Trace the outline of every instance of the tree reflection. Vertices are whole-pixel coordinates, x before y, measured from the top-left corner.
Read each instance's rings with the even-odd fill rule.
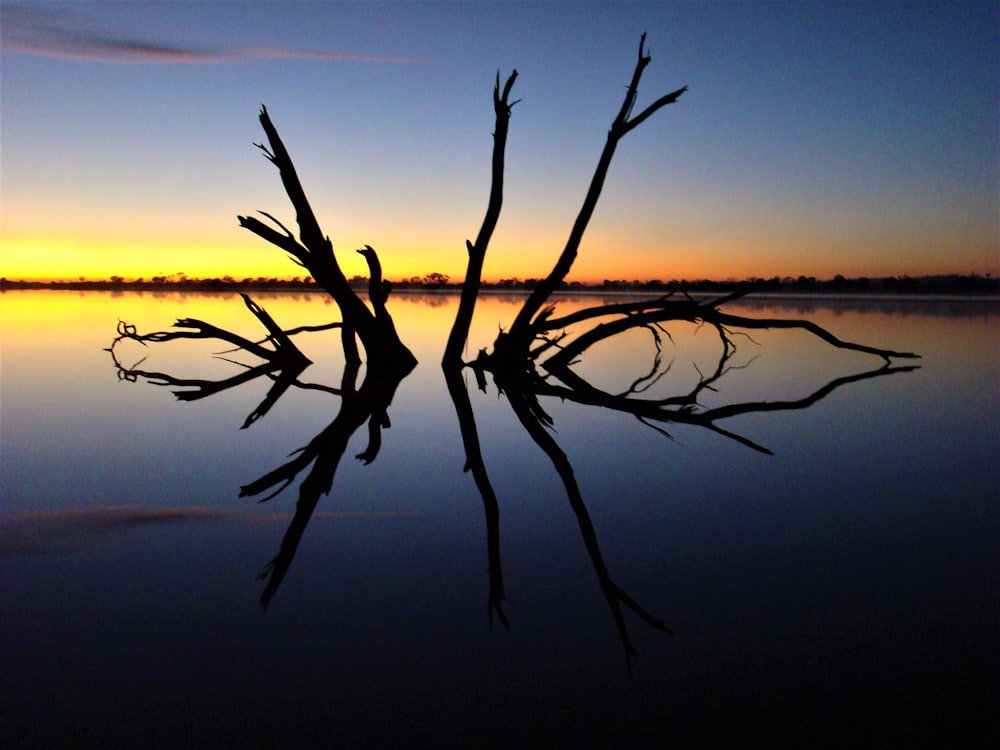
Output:
[[[340,391],[342,404],[334,420],[306,445],[296,451],[292,459],[241,488],[239,497],[253,497],[266,493],[261,502],[272,499],[294,481],[298,474],[311,465],[311,469],[301,482],[294,516],[283,538],[279,551],[259,578],[267,581],[260,602],[266,609],[293,561],[298,546],[321,495],[330,493],[338,467],[351,438],[362,425],[367,423],[369,436],[367,448],[355,457],[368,465],[375,460],[381,447],[381,430],[391,427],[388,410],[397,389],[405,375],[397,372],[387,374],[376,370],[369,370],[360,387],[355,388],[359,367],[349,364],[345,370]]]
[[[547,310],[535,328],[537,345],[529,349],[526,366],[521,371],[531,379],[530,389],[533,393],[631,414],[644,424],[658,430],[657,424],[671,422],[696,425],[726,436],[763,453],[772,452],[749,439],[719,427],[716,421],[747,413],[805,408],[844,384],[895,372],[913,370],[913,366],[893,366],[893,358],[916,358],[913,354],[875,348],[842,340],[810,321],[739,316],[723,312],[719,306],[749,293],[749,288],[720,299],[699,302],[693,299],[674,301],[666,297],[644,301],[588,307],[561,318],[551,317],[554,307]],[[713,408],[703,408],[698,399],[706,392],[713,391],[724,376],[749,364],[735,364],[733,358],[737,351],[733,331],[743,333],[759,329],[800,329],[837,348],[874,355],[884,361],[881,368],[833,380],[803,399],[735,404]],[[638,375],[624,392],[613,394],[594,386],[572,368],[594,345],[634,330],[651,332],[655,350],[651,371]],[[711,370],[705,374],[698,369],[698,380],[690,390],[660,398],[642,396],[670,370],[662,357],[664,337],[671,337],[666,325],[671,322],[683,322],[709,326],[716,331],[719,341],[719,352]],[[495,359],[481,351],[480,357],[469,366],[482,371],[509,372],[509,367],[496,368]],[[611,318],[572,337],[564,328],[596,318]]]
[[[893,361],[917,356],[844,341],[810,321],[744,317],[724,312],[724,305],[753,291],[748,287],[712,301],[669,296],[587,307],[559,317],[552,299],[572,266],[618,143],[632,130],[663,107],[676,102],[687,87],[662,96],[634,115],[641,74],[650,60],[641,37],[635,70],[569,239],[552,271],[523,302],[510,327],[470,362],[462,360],[480,289],[483,261],[501,211],[506,133],[514,103],[509,98],[518,73],[514,71],[501,88],[498,74],[493,94],[496,121],[489,203],[475,242],[467,242],[468,266],[459,304],[442,360],[444,378],[455,409],[465,453],[465,470],[471,473],[484,507],[489,567],[487,618],[509,628],[501,556],[499,503],[484,460],[472,400],[463,376],[468,367],[483,392],[491,379],[524,429],[552,464],[561,481],[602,592],[621,638],[629,669],[636,652],[627,627],[626,611],[660,632],[671,633],[664,620],[648,611],[615,580],[602,555],[597,533],[570,460],[552,435],[553,420],[541,402],[547,397],[631,415],[660,434],[669,436],[667,424],[698,426],[766,454],[771,450],[718,424],[738,415],[808,408],[836,390],[858,381],[914,370],[915,366],[897,366]],[[381,450],[383,430],[390,427],[389,409],[398,387],[417,362],[399,338],[385,305],[391,285],[382,280],[380,262],[370,246],[361,250],[372,272],[367,304],[347,285],[328,240],[321,232],[287,154],[265,109],[259,115],[271,148],[260,147],[278,169],[297,214],[301,242],[268,213],[281,232],[253,218],[240,217],[241,225],[281,248],[306,267],[337,302],[343,322],[285,331],[245,294],[244,303],[268,331],[265,339],[256,343],[196,319],[180,319],[173,330],[141,335],[123,321],[109,350],[120,378],[176,387],[179,400],[201,399],[265,376],[275,381],[265,398],[248,416],[242,427],[253,425],[291,388],[320,388],[341,399],[333,420],[286,461],[240,489],[240,496],[271,500],[303,475],[295,512],[278,551],[260,576],[265,582],[260,602],[266,609],[290,569],[298,547],[322,494],[329,494],[351,437],[366,424],[369,443],[356,458],[369,465]],[[753,364],[734,362],[736,333],[762,329],[799,329],[835,348],[867,354],[881,361],[878,368],[834,378],[804,397],[792,400],[746,401],[707,408],[701,400],[721,382]],[[189,379],[123,365],[115,347],[125,339],[148,345],[183,338],[215,338],[263,361],[231,377],[216,381]],[[718,353],[693,386],[656,398],[652,386],[660,386],[671,366],[661,355],[672,324],[683,322],[711,327],[718,336]],[[647,331],[654,349],[649,371],[634,373],[625,390],[614,394],[588,381],[576,367],[598,345],[636,331]],[[311,363],[291,342],[292,335],[340,326],[344,371],[339,387],[303,383],[299,377]],[[367,363],[359,356],[358,339],[366,352]]]
[[[768,448],[719,424],[739,415],[806,409],[848,384],[916,369],[892,364],[894,354],[841,341],[805,322],[735,317],[719,309],[725,300],[706,302],[653,300],[587,307],[559,319],[551,315],[520,367],[497,367],[499,361],[482,352],[472,361],[444,365],[443,375],[456,412],[465,454],[465,471],[471,473],[484,507],[488,569],[487,615],[491,626],[495,619],[509,629],[501,554],[499,502],[483,458],[473,403],[463,372],[468,368],[482,392],[493,385],[509,404],[515,417],[556,470],[578,524],[580,535],[621,640],[629,669],[636,652],[625,617],[629,611],[655,630],[671,633],[665,621],[641,605],[613,576],[604,559],[598,536],[571,461],[553,435],[554,421],[543,403],[547,398],[630,415],[667,437],[670,423],[702,427],[762,453],[772,453]],[[258,578],[266,581],[260,599],[266,609],[293,564],[296,551],[322,495],[329,494],[350,440],[362,425],[367,425],[368,445],[356,458],[370,465],[381,451],[383,430],[391,426],[389,412],[395,393],[409,371],[362,366],[344,353],[345,368],[339,386],[305,383],[298,378],[311,364],[291,342],[292,335],[331,329],[336,323],[284,331],[272,323],[267,340],[254,342],[197,320],[185,319],[177,323],[178,330],[141,334],[124,322],[109,350],[120,378],[187,388],[176,393],[181,400],[201,399],[265,376],[275,381],[264,402],[253,411],[242,427],[249,427],[290,388],[320,388],[340,400],[334,419],[283,463],[240,488],[239,496],[270,500],[298,481],[298,501],[277,553]],[[831,379],[804,397],[789,400],[745,401],[704,408],[699,399],[726,379],[737,378],[754,363],[734,364],[739,330],[763,327],[801,327],[842,348],[867,352],[884,361],[876,368]],[[217,381],[178,378],[169,373],[122,366],[115,346],[127,339],[148,346],[173,340],[212,338],[232,344],[235,350],[264,359],[259,366],[240,365],[242,373]],[[693,386],[655,399],[647,395],[651,384],[661,380],[670,368],[662,353],[672,322],[697,322],[714,327],[720,343],[714,360]],[[638,330],[649,331],[653,364],[648,371],[634,374],[627,389],[614,394],[591,383],[575,369],[597,343]],[[581,332],[571,327],[599,318],[608,320]],[[269,315],[246,297],[244,301],[259,319]]]
[[[312,363],[294,344],[290,338],[296,334],[341,328],[341,322],[302,327],[286,331],[280,328],[266,311],[246,295],[240,293],[245,305],[261,322],[269,333],[263,340],[252,341],[229,331],[197,319],[185,318],[175,321],[174,330],[140,334],[134,325],[119,320],[116,336],[108,349],[120,380],[135,382],[140,378],[155,385],[177,388],[173,392],[177,400],[193,402],[264,377],[272,379],[274,383],[264,398],[248,415],[241,428],[245,429],[265,415],[289,388],[319,389],[338,394],[337,390],[324,385],[302,383],[297,377]],[[180,377],[169,373],[140,369],[145,357],[130,366],[123,363],[117,347],[125,341],[137,342],[145,348],[151,343],[162,343],[183,339],[213,339],[230,344],[232,348],[216,355],[243,369],[235,375],[218,380]],[[249,365],[221,356],[239,351],[264,361],[256,365]]]
[[[602,590],[610,608],[630,666],[635,650],[628,632],[623,606],[658,631],[670,632],[664,621],[649,612],[615,583],[603,559],[597,536],[571,463],[550,432],[553,421],[538,399],[545,396],[627,413],[666,435],[661,425],[672,422],[697,425],[721,434],[767,454],[769,450],[716,424],[720,420],[740,414],[807,407],[848,382],[914,369],[892,366],[892,358],[914,358],[915,354],[878,349],[843,341],[810,321],[745,318],[724,313],[720,306],[751,291],[749,287],[713,301],[675,300],[669,296],[629,303],[592,306],[559,318],[551,301],[569,274],[600,196],[617,147],[628,133],[688,91],[686,86],[659,97],[643,109],[637,109],[639,84],[650,60],[641,35],[637,60],[623,102],[611,125],[585,197],[565,245],[550,273],[536,285],[519,309],[509,330],[500,332],[491,351],[482,348],[473,363],[462,359],[480,286],[484,260],[499,218],[503,195],[506,141],[513,104],[509,98],[518,73],[515,69],[501,89],[498,74],[493,94],[495,122],[490,194],[484,218],[474,243],[467,240],[468,264],[459,307],[441,363],[456,410],[466,452],[466,467],[471,470],[483,499],[487,524],[490,573],[489,612],[502,614],[503,586],[499,547],[499,518],[497,502],[482,458],[478,434],[460,373],[470,366],[482,391],[487,388],[487,374],[491,374],[499,391],[505,395],[518,420],[550,461],[561,479]],[[730,330],[734,328],[802,328],[832,346],[878,356],[885,364],[877,370],[837,379],[799,401],[744,403],[702,410],[698,398],[734,369],[731,359],[736,350]],[[693,390],[659,399],[645,398],[641,395],[665,375],[660,334],[670,336],[665,324],[676,321],[697,322],[714,327],[720,337],[720,353],[713,372],[701,375]],[[625,392],[613,395],[594,386],[572,368],[575,362],[597,344],[638,329],[651,332],[656,351],[650,372],[637,375]],[[568,330],[600,321],[574,338]]]
[[[540,341],[522,368],[496,367],[496,360],[481,352],[475,361],[462,365],[475,370],[480,389],[486,391],[488,374],[530,437],[549,459],[562,482],[603,593],[611,611],[630,666],[636,653],[623,615],[626,608],[656,630],[671,633],[664,621],[649,612],[614,581],[602,556],[597,535],[570,460],[553,436],[554,421],[541,403],[544,397],[633,415],[644,424],[669,437],[665,425],[672,423],[701,427],[734,440],[760,453],[771,454],[771,450],[744,436],[719,426],[718,422],[740,415],[806,409],[840,388],[853,383],[917,369],[917,365],[892,366],[891,357],[877,368],[832,379],[805,397],[790,400],[737,402],[711,408],[701,408],[698,396],[716,386],[722,378],[752,365],[732,366],[732,359],[737,350],[731,330],[719,325],[720,351],[713,372],[701,376],[693,389],[659,399],[642,398],[643,386],[664,375],[659,336],[655,336],[656,348],[653,370],[638,376],[624,393],[613,394],[596,387],[572,369],[572,360],[590,344],[569,345],[535,367],[552,341]],[[490,577],[489,599],[491,612],[499,608],[504,596],[500,558],[497,502],[486,471],[467,390],[460,375],[461,367],[444,366],[445,374],[458,416],[467,458],[466,465],[471,470],[484,501],[488,528]],[[645,329],[651,324],[644,316],[631,315],[594,336],[584,334],[575,340],[593,343],[613,329],[616,336],[635,329]],[[776,321],[746,319],[726,315],[726,320],[758,328]],[[600,306],[574,313],[584,318],[605,312]],[[849,349],[868,349],[842,342]],[[688,320],[688,313],[676,319]]]

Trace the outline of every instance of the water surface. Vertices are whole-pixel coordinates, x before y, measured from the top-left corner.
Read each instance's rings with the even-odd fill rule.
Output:
[[[379,457],[368,466],[350,457],[366,449],[367,431],[359,430],[305,533],[292,565],[266,612],[260,611],[261,573],[276,553],[295,509],[297,484],[264,505],[238,496],[240,488],[285,462],[335,418],[339,397],[294,387],[248,430],[239,427],[271,387],[265,378],[193,403],[178,401],[169,388],[120,378],[107,351],[119,318],[149,332],[192,316],[258,339],[257,323],[235,295],[39,292],[3,293],[0,643],[3,655],[0,738],[5,747],[376,746],[520,746],[524,743],[618,747],[717,747],[792,741],[806,748],[869,741],[884,747],[983,745],[997,736],[1000,602],[997,496],[998,351],[996,305],[964,301],[745,301],[726,310],[761,317],[807,317],[844,339],[920,354],[919,369],[845,384],[807,408],[747,413],[719,425],[774,455],[694,425],[661,425],[669,437],[624,414],[554,399],[541,400],[572,466],[612,580],[675,632],[670,638],[626,611],[628,633],[639,654],[631,669],[563,483],[492,384],[484,394],[468,382],[485,461],[500,505],[500,540],[510,631],[489,622],[486,529],[483,501],[467,472],[457,417],[438,364],[458,300],[445,295],[395,296],[389,304],[403,339],[421,361],[396,392]],[[738,343],[732,369],[701,397],[702,406],[804,399],[837,378],[878,369],[879,359],[830,348],[803,332],[755,332]],[[681,322],[661,341],[670,369],[648,392],[660,396],[689,391],[719,354],[716,332]],[[219,342],[173,342],[148,348],[124,341],[123,362],[184,377],[222,378],[240,367],[214,357]],[[589,354],[578,371],[610,392],[623,391],[649,370],[656,350],[650,332],[634,332]],[[321,295],[255,295],[283,327],[329,322],[337,309]],[[302,382],[337,386],[342,370],[336,331],[295,338],[314,363],[301,374]],[[481,299],[467,359],[514,319],[519,298]],[[560,313],[594,301],[573,298],[560,301]]]

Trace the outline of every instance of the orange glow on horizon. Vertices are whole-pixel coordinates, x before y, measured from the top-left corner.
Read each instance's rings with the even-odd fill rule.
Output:
[[[661,249],[635,245],[625,249],[584,242],[568,280],[597,285],[606,279],[631,281],[708,279],[719,281],[806,275],[828,280],[839,274],[849,277],[917,276],[941,274],[996,274],[996,253],[967,254],[959,267],[949,254],[909,253],[905,265],[880,259],[878,254],[853,251],[821,252],[789,243],[758,247],[749,242],[739,251],[724,236],[671,244]],[[0,253],[0,276],[13,280],[40,281],[107,280],[116,275],[128,281],[158,277],[202,279],[230,277],[238,281],[245,278],[290,279],[309,275],[279,250],[255,238],[242,238],[230,244],[193,245],[189,243],[59,238],[34,239],[5,238]],[[463,240],[445,244],[389,236],[377,247],[386,279],[398,281],[440,272],[454,282],[461,282],[465,277],[467,258]],[[537,240],[529,244],[508,235],[495,238],[487,256],[483,276],[486,281],[541,278],[547,276],[563,247],[542,247]],[[369,275],[362,257],[340,245],[336,254],[346,277]]]

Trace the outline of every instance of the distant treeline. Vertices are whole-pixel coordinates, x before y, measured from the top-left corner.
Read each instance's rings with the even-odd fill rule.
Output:
[[[1000,295],[1000,281],[989,274],[949,275],[870,277],[848,278],[838,275],[831,279],[821,280],[811,276],[735,279],[716,281],[703,279],[662,281],[608,280],[595,284],[565,282],[560,289],[567,292],[654,292],[725,293],[751,284],[757,292],[800,294],[828,293],[843,294],[883,294]],[[278,279],[261,277],[237,279],[232,277],[193,279],[179,274],[129,280],[119,276],[101,280],[22,281],[0,278],[0,290],[36,289],[115,290],[189,290],[193,291],[284,290],[306,291],[319,289],[311,278]],[[460,291],[462,282],[452,282],[445,274],[433,273],[422,277],[413,277],[392,283],[396,290]],[[511,278],[482,283],[481,290],[506,291],[531,291],[540,280]],[[366,277],[356,276],[348,280],[352,287],[364,290],[369,282]]]

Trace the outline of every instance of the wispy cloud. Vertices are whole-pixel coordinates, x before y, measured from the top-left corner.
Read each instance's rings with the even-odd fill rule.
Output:
[[[105,536],[113,532],[143,526],[180,522],[229,520],[253,523],[272,523],[287,524],[292,518],[292,513],[256,513],[252,511],[233,511],[203,506],[96,506],[17,511],[0,515],[0,554],[43,553],[69,549]],[[353,511],[319,512],[312,516],[312,520],[368,520],[418,517],[417,512],[385,510],[381,511]]]
[[[16,512],[0,516],[0,554],[48,552],[67,548],[116,530],[148,525],[174,522],[225,518],[227,514],[219,510],[199,506],[177,507],[145,507],[100,506],[85,508],[67,508]]]
[[[296,59],[305,60],[398,63],[408,64],[426,62],[418,58],[356,54],[322,50],[314,51],[268,46],[221,49],[202,48],[168,44],[116,34],[112,31],[98,26],[75,14],[17,6],[2,7],[2,47],[4,52],[96,62],[126,64],[221,64],[268,60]]]

